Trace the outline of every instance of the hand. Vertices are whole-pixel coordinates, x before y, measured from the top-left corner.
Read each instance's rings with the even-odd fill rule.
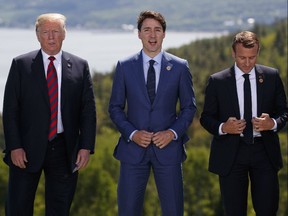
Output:
[[[26,164],[24,164],[28,162],[28,161],[26,157],[26,153],[23,148],[17,148],[19,149],[12,150],[11,153],[11,159],[13,164],[18,167],[22,169],[26,168]]]
[[[90,150],[84,149],[80,149],[78,153],[76,162],[77,170],[79,170],[86,167],[89,161],[90,155]]]
[[[234,117],[229,117],[227,121],[222,125],[222,130],[224,133],[233,134],[241,134],[246,126],[246,123],[244,119],[240,120],[238,120]]]
[[[132,141],[136,143],[140,146],[146,148],[149,146],[152,140],[153,134],[152,132],[148,132],[144,130],[139,130],[141,131],[136,131],[133,136],[132,139]]]
[[[260,132],[260,131],[271,130],[274,126],[274,122],[272,118],[270,118],[269,114],[265,113],[261,113],[263,114],[259,117],[256,117],[252,119],[252,122],[254,130]]]
[[[171,130],[167,130],[165,131],[161,131],[154,134],[152,140],[155,145],[159,148],[161,149],[168,145],[173,139],[174,138],[174,134]]]

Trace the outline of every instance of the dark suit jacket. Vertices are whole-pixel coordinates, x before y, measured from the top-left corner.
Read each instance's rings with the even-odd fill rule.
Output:
[[[230,171],[238,151],[240,140],[240,135],[235,135],[229,134],[220,136],[218,130],[221,123],[226,122],[229,117],[235,117],[240,120],[240,114],[237,93],[234,67],[226,69],[211,76],[207,86],[204,106],[200,121],[203,127],[214,136],[212,140],[209,164],[209,169],[210,171],[220,175],[227,175]],[[256,71],[257,89],[257,113],[259,117],[263,113],[267,113],[277,121],[277,132],[284,127],[287,120],[287,109],[285,93],[282,82],[276,69],[260,65],[255,66]],[[261,131],[265,148],[273,166],[278,170],[283,166],[282,162],[279,139],[276,131]]]
[[[11,166],[10,151],[14,149],[23,148],[26,152],[28,161],[27,170],[32,172],[40,170],[45,156],[48,141],[48,137],[50,113],[50,108],[46,78],[41,51],[37,50],[13,59],[6,85],[5,90],[3,110],[3,122],[6,148],[4,151],[6,154],[4,160]],[[68,157],[72,169],[75,162],[77,152],[81,148],[88,149],[93,153],[94,149],[96,132],[96,113],[92,82],[87,61],[69,53],[63,51],[62,60],[62,75],[61,98],[61,111]]]
[[[143,68],[142,51],[132,57],[118,62],[114,79],[109,108],[110,116],[112,120],[120,131],[121,136],[115,150],[114,154],[116,158],[122,161],[134,164],[139,163],[142,159],[146,150],[130,140],[129,137],[134,130],[146,130],[152,132],[156,132],[172,128],[178,135],[178,139],[172,141],[169,145],[162,149],[157,148],[153,145],[158,160],[163,164],[173,164],[181,162],[186,158],[184,144],[189,139],[185,132],[191,123],[196,110],[195,98],[192,83],[192,77],[188,67],[187,61],[167,53],[163,52],[159,82],[156,97],[153,104],[151,105],[148,95],[145,82]],[[177,116],[176,109],[176,105],[179,98],[180,102],[180,112]]]

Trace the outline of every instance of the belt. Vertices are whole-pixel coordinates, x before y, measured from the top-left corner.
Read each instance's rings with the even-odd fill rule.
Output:
[[[243,138],[241,136],[240,140],[241,142],[248,145],[259,144],[263,143],[263,138],[261,137],[254,137],[253,139],[253,143],[249,143],[245,142]]]

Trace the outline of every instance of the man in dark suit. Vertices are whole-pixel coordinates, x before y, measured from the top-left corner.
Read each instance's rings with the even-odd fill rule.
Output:
[[[45,175],[45,199],[47,216],[58,215],[64,216],[68,215],[76,187],[78,174],[77,170],[84,168],[88,164],[90,154],[94,151],[96,131],[96,110],[92,83],[87,61],[61,50],[62,44],[66,34],[65,22],[66,18],[60,14],[43,14],[36,19],[36,33],[41,49],[20,56],[13,59],[5,89],[3,112],[3,121],[6,147],[4,160],[9,166],[9,176],[8,195],[6,205],[6,216],[33,216],[33,208],[36,190],[43,169]]]
[[[120,175],[118,185],[118,216],[138,216],[142,215],[144,195],[151,168],[153,169],[155,180],[159,195],[163,215],[183,216],[183,198],[182,161],[186,159],[184,144],[188,139],[186,131],[191,123],[196,110],[195,99],[192,82],[192,78],[187,61],[162,51],[162,43],[165,36],[166,24],[164,17],[159,12],[149,11],[143,11],[138,18],[138,37],[142,40],[143,50],[129,58],[118,62],[114,79],[109,108],[110,116],[122,135],[115,149],[114,156],[121,161]],[[178,99],[180,103],[180,112],[176,112]]]
[[[226,215],[231,216],[242,216],[247,215],[247,200],[249,180],[250,179],[253,206],[257,216],[275,216],[278,208],[279,192],[278,178],[277,174],[282,165],[282,161],[279,140],[277,132],[283,128],[287,120],[287,108],[285,92],[279,75],[277,69],[261,65],[256,64],[257,58],[260,48],[259,42],[257,36],[251,32],[245,31],[237,34],[234,38],[232,46],[232,53],[235,60],[234,66],[217,73],[213,74],[210,78],[207,86],[204,106],[200,121],[203,127],[209,132],[214,135],[211,145],[209,165],[209,171],[219,175],[220,187]],[[245,79],[248,75],[247,83]]]

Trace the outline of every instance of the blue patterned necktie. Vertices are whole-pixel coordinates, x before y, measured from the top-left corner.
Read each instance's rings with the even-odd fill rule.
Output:
[[[155,61],[151,59],[149,62],[149,66],[147,78],[147,83],[146,85],[148,94],[151,104],[153,104],[155,97],[156,93],[155,92],[156,87],[155,74],[155,70],[153,64],[154,66]]]

